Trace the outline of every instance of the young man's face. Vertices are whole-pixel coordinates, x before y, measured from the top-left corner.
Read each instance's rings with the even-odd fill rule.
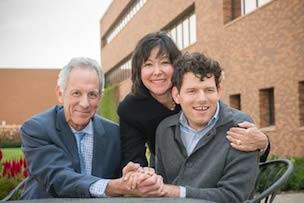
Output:
[[[176,87],[173,87],[172,92],[173,97],[176,103],[180,104],[183,111],[188,121],[188,123],[192,128],[197,130],[201,129],[207,125],[216,112],[217,104],[221,96],[222,91],[219,86],[217,89],[214,76],[210,78],[205,77],[203,81],[200,80],[200,78],[195,76],[192,72],[189,72],[184,75],[180,93]]]

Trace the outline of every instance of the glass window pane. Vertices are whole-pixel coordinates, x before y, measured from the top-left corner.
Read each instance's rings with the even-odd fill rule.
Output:
[[[242,3],[242,8],[244,9],[243,14],[246,14],[256,9],[257,8],[256,1],[257,0],[243,0]]]
[[[122,23],[123,21],[122,26],[123,27],[125,27],[126,23],[126,19],[124,17]]]
[[[189,30],[190,32],[189,27],[189,20],[187,17],[183,22],[183,40],[184,48],[189,46],[190,43],[190,39]]]
[[[172,38],[171,34],[171,30],[170,29],[167,33],[167,35],[171,38]]]
[[[128,63],[128,69],[131,69],[131,60],[129,60]]]
[[[182,24],[179,24],[177,27],[177,45],[179,49],[183,49],[184,48],[183,45],[183,40],[182,35],[183,37],[182,33],[183,35],[182,30]]]
[[[135,12],[135,7],[133,6],[130,13],[131,13],[131,18],[134,16]]]
[[[271,1],[272,0],[259,0],[258,3],[258,5],[259,7]]]
[[[121,21],[118,28],[118,32],[120,32],[122,28],[122,24]]]
[[[139,1],[138,3],[137,1],[136,8],[136,13],[139,11],[140,7]]]
[[[189,18],[190,24],[190,44],[192,44],[196,42],[196,15],[194,14]]]
[[[171,31],[171,36],[172,40],[176,43],[175,44],[177,43],[176,38],[176,28],[174,27]]]

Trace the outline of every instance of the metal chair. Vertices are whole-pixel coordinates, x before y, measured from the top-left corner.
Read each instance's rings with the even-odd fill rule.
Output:
[[[29,178],[28,176],[27,178],[23,179],[8,195],[4,198],[1,200],[0,201],[1,202],[8,201],[17,193],[20,188],[21,190],[21,188]]]
[[[277,193],[278,194],[283,185],[287,182],[288,178],[292,172],[294,167],[291,161],[286,159],[281,159],[283,160],[272,160],[267,162],[261,163],[260,162],[259,168],[259,172],[258,177],[256,183],[256,194],[254,198],[250,200],[249,200],[245,202],[252,203],[257,203],[261,202],[268,203],[274,202],[273,201],[275,197]]]

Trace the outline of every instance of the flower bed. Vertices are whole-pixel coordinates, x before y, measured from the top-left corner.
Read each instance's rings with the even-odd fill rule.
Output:
[[[0,147],[0,189],[1,187],[0,194],[0,199],[2,199],[11,191],[16,187],[18,183],[28,176],[27,170],[26,167],[26,162],[24,158],[23,157],[17,160],[7,160],[2,162],[3,157],[3,153]],[[15,199],[19,197],[21,192],[19,192],[19,193],[15,198]]]
[[[20,129],[20,125],[7,125],[5,126],[0,126],[0,147],[4,148],[5,147],[20,147],[21,143]]]

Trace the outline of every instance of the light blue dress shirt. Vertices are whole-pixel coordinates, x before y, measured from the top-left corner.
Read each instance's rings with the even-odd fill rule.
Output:
[[[188,156],[192,153],[195,147],[198,143],[214,126],[218,120],[219,116],[220,106],[218,101],[216,111],[213,117],[212,118],[204,128],[200,130],[196,130],[190,127],[188,123],[187,119],[183,112],[181,113],[180,118],[180,126],[181,138],[186,149]],[[186,191],[185,187],[181,186],[180,187],[180,197],[182,198],[186,197]]]
[[[80,163],[85,165],[86,166],[81,166],[82,171],[80,172],[87,175],[91,175],[92,173],[92,168],[93,148],[93,144],[94,136],[92,119],[87,126],[83,129],[81,131],[77,131],[70,126],[72,131],[73,132],[76,139],[77,133],[81,132],[85,133],[85,136],[81,139],[80,144],[82,146],[77,146],[78,150],[79,156],[82,156],[84,160],[84,163]],[[100,179],[91,185],[89,189],[90,193],[93,197],[106,197],[105,192],[106,187],[109,181],[109,179]]]

